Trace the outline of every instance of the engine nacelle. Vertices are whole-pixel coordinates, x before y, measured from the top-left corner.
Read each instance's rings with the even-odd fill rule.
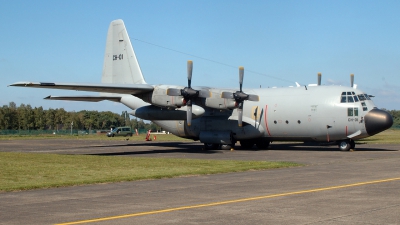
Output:
[[[222,94],[218,93],[212,93],[212,96],[214,97],[206,98],[204,102],[204,103],[206,107],[208,107],[216,109],[222,109],[220,110],[227,109],[232,109],[236,108],[236,103],[233,99],[229,99],[221,98],[220,95]]]
[[[151,105],[149,106],[144,106],[137,109],[129,113],[132,115],[140,118],[146,120],[185,120],[187,119],[186,110],[186,106],[178,109],[171,109],[163,108]],[[201,107],[193,104],[192,109],[192,118],[197,118],[202,116],[205,112],[205,110]]]
[[[144,101],[150,103],[150,104],[168,108],[178,108],[185,105],[184,100],[182,96],[168,96],[167,93],[167,89],[171,87],[170,86],[164,85],[158,85],[160,86],[155,86],[153,91],[152,92],[143,94],[135,95],[136,96],[140,98]],[[176,88],[176,86],[173,87]]]

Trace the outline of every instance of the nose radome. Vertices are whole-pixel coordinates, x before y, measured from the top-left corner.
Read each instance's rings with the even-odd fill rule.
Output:
[[[372,109],[372,110],[368,112],[365,116],[365,125],[367,133],[372,136],[389,128],[393,125],[393,119],[391,115],[387,112],[382,110],[376,109]]]

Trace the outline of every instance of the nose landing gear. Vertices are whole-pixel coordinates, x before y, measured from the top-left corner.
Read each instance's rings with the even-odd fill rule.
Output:
[[[340,151],[350,151],[348,150],[353,149],[355,148],[355,144],[354,140],[350,139],[345,139],[347,140],[342,140],[338,141],[338,146]]]

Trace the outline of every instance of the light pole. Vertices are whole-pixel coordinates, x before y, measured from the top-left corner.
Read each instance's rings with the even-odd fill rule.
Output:
[[[71,125],[71,136],[72,134],[73,122],[72,120]]]

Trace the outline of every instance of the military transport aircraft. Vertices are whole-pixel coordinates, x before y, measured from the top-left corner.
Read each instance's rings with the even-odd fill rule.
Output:
[[[34,82],[17,82],[9,86],[40,88],[61,89],[84,91],[100,92],[99,96],[49,96],[44,99],[53,100],[66,100],[95,102],[107,100],[121,103],[134,110],[130,114],[145,120],[150,120],[157,124],[167,131],[181,137],[200,141],[204,144],[206,149],[232,149],[238,140],[242,148],[252,148],[255,144],[258,149],[266,149],[271,141],[285,141],[324,142],[337,143],[340,150],[345,151],[355,148],[355,140],[374,135],[391,127],[393,123],[391,115],[385,111],[378,109],[371,100],[371,96],[353,86],[354,76],[351,74],[351,86],[322,86],[320,73],[318,76],[318,83],[313,85],[279,88],[242,89],[243,82],[244,68],[239,66],[239,89],[232,89],[205,87],[191,87],[193,62],[188,60],[187,69],[187,75],[188,83],[187,87],[174,85],[151,85],[146,83],[140,68],[124,24],[122,20],[111,21],[108,32],[101,84]]]

